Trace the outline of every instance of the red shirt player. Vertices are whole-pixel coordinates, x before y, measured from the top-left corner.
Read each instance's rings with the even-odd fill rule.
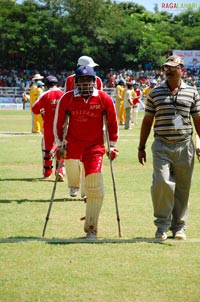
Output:
[[[103,112],[106,112],[110,145],[113,159],[117,155],[115,147],[118,137],[118,126],[115,109],[113,102],[109,95],[104,92],[94,88],[95,84],[95,73],[92,67],[86,66],[81,66],[77,68],[75,75],[75,84],[77,88],[73,91],[66,92],[62,98],[61,98],[56,110],[54,125],[54,133],[56,142],[58,146],[62,146],[63,134],[63,127],[65,123],[66,116],[66,112],[70,112],[70,116],[67,134],[65,138],[66,144],[66,160],[79,160],[83,163],[85,171],[85,187],[87,199],[86,208],[86,214],[84,230],[87,234],[86,239],[96,238],[98,219],[102,204],[104,195],[104,189],[102,173],[102,169],[103,155],[105,154],[103,124]]]
[[[52,150],[55,149],[55,145],[53,129],[53,125],[56,107],[59,100],[63,94],[63,93],[57,86],[58,81],[56,77],[52,76],[48,76],[45,81],[46,87],[47,85],[48,90],[41,95],[32,106],[32,110],[35,115],[41,113],[43,117],[43,122],[44,120],[43,126],[44,130],[42,142],[43,166],[43,174],[45,178],[51,177],[53,165]],[[64,163],[62,159],[63,163],[61,166],[59,171],[56,171],[59,173],[58,177],[58,181],[63,181],[63,175],[65,174]],[[59,156],[59,152],[56,152],[56,167],[58,167]]]
[[[81,188],[81,197],[84,198],[86,197],[84,185],[84,173],[83,168],[80,162],[81,161],[76,160],[72,161],[71,159],[69,167],[69,162],[66,163],[66,170],[70,169],[70,173],[67,173],[67,176],[68,186],[70,189],[70,196],[72,197],[76,197],[79,191],[80,186]],[[81,56],[78,60],[77,66],[88,66],[93,68],[99,65],[90,57],[88,56]],[[75,89],[75,74],[72,75],[68,76],[65,83],[64,91],[67,92]],[[99,90],[103,90],[103,84],[101,79],[97,76],[95,76],[95,87]]]
[[[138,88],[139,84],[137,82],[133,82],[134,93],[135,92],[137,96],[138,97],[135,97],[133,101],[133,105],[137,107],[141,102],[140,98],[142,94],[140,89]]]
[[[140,84],[134,81],[133,82],[133,86],[135,94],[136,92],[137,97],[134,98],[133,101],[132,117],[132,121],[134,125],[137,125],[138,112],[139,108],[139,103],[144,109],[144,105],[140,98],[142,95],[142,93],[140,89],[138,87],[139,85]]]

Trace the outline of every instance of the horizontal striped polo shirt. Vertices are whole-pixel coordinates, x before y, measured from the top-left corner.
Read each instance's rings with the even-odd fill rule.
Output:
[[[166,81],[159,86],[152,89],[148,97],[145,109],[145,116],[155,116],[154,130],[154,134],[155,138],[163,139],[172,143],[185,140],[189,138],[193,134],[193,129],[191,121],[191,116],[200,116],[200,97],[196,88],[188,85],[182,80],[181,81],[180,89],[177,94],[173,96],[168,86]],[[181,115],[182,119],[182,124],[179,129],[176,130],[174,126],[174,119],[176,114]]]

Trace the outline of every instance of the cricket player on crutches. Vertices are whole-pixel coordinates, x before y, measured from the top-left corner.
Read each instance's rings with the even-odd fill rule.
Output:
[[[66,112],[70,112],[70,117],[66,139],[66,160],[72,160],[77,159],[83,163],[85,172],[85,188],[87,197],[86,208],[86,214],[84,228],[86,235],[86,239],[97,239],[98,221],[104,195],[104,187],[102,173],[103,154],[105,154],[103,124],[103,112],[106,112],[108,130],[110,146],[109,152],[113,154],[110,158],[114,159],[119,152],[115,147],[118,137],[118,126],[115,108],[112,100],[108,94],[95,88],[95,73],[92,67],[86,66],[81,66],[76,69],[75,76],[76,86],[75,90],[65,93],[58,104],[55,115],[54,124],[54,133],[57,146],[62,146],[63,134],[63,127],[65,120]]]
[[[66,163],[66,172],[69,190],[69,193],[71,197],[76,197],[80,189],[81,193],[81,197],[86,199],[85,188],[85,177],[84,168],[82,164],[81,164],[79,160],[67,160]],[[80,66],[88,66],[93,68],[100,65],[94,62],[94,61],[91,57],[87,56],[83,56],[79,57],[77,64],[77,68]],[[67,76],[65,83],[64,92],[67,92],[75,89],[75,74],[74,74]],[[103,90],[103,84],[101,78],[97,76],[95,76],[95,87],[99,90]]]

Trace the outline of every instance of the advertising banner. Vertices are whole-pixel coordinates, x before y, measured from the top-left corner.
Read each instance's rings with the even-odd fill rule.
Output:
[[[184,63],[185,68],[191,70],[194,74],[198,74],[200,71],[200,50],[173,50],[173,54],[176,55],[183,57],[184,61],[185,65]]]

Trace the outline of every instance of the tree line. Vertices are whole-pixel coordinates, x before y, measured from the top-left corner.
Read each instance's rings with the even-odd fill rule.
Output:
[[[104,70],[112,68],[116,70],[123,69],[135,69],[146,64],[155,68],[160,67],[166,56],[170,55],[173,49],[200,49],[200,10],[188,10],[176,15],[165,12],[160,12],[155,4],[154,13],[147,11],[144,7],[133,2],[116,3],[115,1],[105,0],[26,0],[19,4],[14,0],[0,0],[0,27],[1,31],[0,48],[0,62],[1,68],[16,68],[72,70],[76,67],[78,57],[85,55],[91,56]]]

